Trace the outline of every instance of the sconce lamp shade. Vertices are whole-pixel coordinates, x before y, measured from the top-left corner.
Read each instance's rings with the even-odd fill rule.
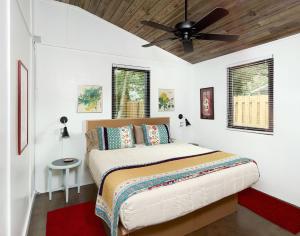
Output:
[[[63,128],[62,137],[63,138],[69,138],[70,137],[66,126]]]
[[[185,120],[186,126],[190,126],[191,124],[185,117]]]

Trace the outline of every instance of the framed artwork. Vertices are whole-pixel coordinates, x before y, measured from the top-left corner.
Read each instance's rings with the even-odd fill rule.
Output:
[[[210,88],[204,88],[200,89],[200,113],[201,119],[214,119],[214,88],[212,87],[208,87]]]
[[[102,87],[97,85],[81,85],[79,88],[79,93],[77,107],[77,112],[82,113],[101,113],[102,111],[103,96],[102,95]]]
[[[174,111],[175,109],[175,100],[174,89],[159,89],[159,97],[158,101],[159,111],[162,112],[167,112]]]
[[[20,155],[24,151],[28,144],[28,70],[23,63],[19,60],[18,63],[18,155]]]

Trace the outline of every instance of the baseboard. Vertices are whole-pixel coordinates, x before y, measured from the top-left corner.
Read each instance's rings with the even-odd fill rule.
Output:
[[[278,202],[279,202],[290,205],[291,206],[298,209],[300,208],[300,206],[297,205],[293,203],[286,201],[282,199],[269,194],[253,187],[251,187],[249,188],[260,193],[273,199],[277,201]]]
[[[63,191],[65,189],[62,185],[62,187],[60,187],[52,189],[52,193],[58,191]],[[68,188],[69,190],[73,188],[77,188],[77,185],[75,184],[73,185],[68,186]],[[80,185],[80,187],[82,186],[84,185]],[[47,192],[49,191],[45,192],[45,193],[49,193]]]
[[[60,187],[52,188],[52,193],[57,191],[61,191],[65,189],[64,188],[63,186]],[[92,181],[87,181],[83,183],[80,183],[80,187],[91,184],[95,183]],[[42,191],[37,191],[38,194],[48,193],[48,190],[44,190]],[[73,184],[68,187],[69,189],[74,188],[78,187],[77,186],[76,184]]]
[[[29,228],[32,212],[33,207],[36,195],[36,191],[35,191],[31,199],[30,200],[28,209],[25,219],[25,223],[23,231],[23,234],[21,235],[27,236]]]

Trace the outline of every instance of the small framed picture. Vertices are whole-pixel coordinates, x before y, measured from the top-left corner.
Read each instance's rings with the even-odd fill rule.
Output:
[[[159,112],[171,112],[175,110],[175,90],[173,89],[159,89],[158,94],[159,92],[158,104]]]
[[[214,89],[213,87],[210,87],[206,88],[201,88],[200,91],[200,115],[201,119],[214,119]]]
[[[23,63],[19,60],[18,63],[18,155],[22,155],[21,154],[27,146],[28,144],[28,70]]]
[[[79,93],[77,107],[77,112],[80,113],[101,113],[102,111],[103,98],[102,93],[102,86],[94,85],[80,85],[79,88]]]

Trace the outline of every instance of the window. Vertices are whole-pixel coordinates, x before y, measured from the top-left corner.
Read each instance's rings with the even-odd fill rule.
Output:
[[[228,127],[231,128],[268,132],[273,132],[273,58],[228,68],[227,74],[228,76]]]
[[[113,67],[112,70],[112,118],[137,118],[150,117],[150,71],[146,70],[131,69],[127,68]]]

